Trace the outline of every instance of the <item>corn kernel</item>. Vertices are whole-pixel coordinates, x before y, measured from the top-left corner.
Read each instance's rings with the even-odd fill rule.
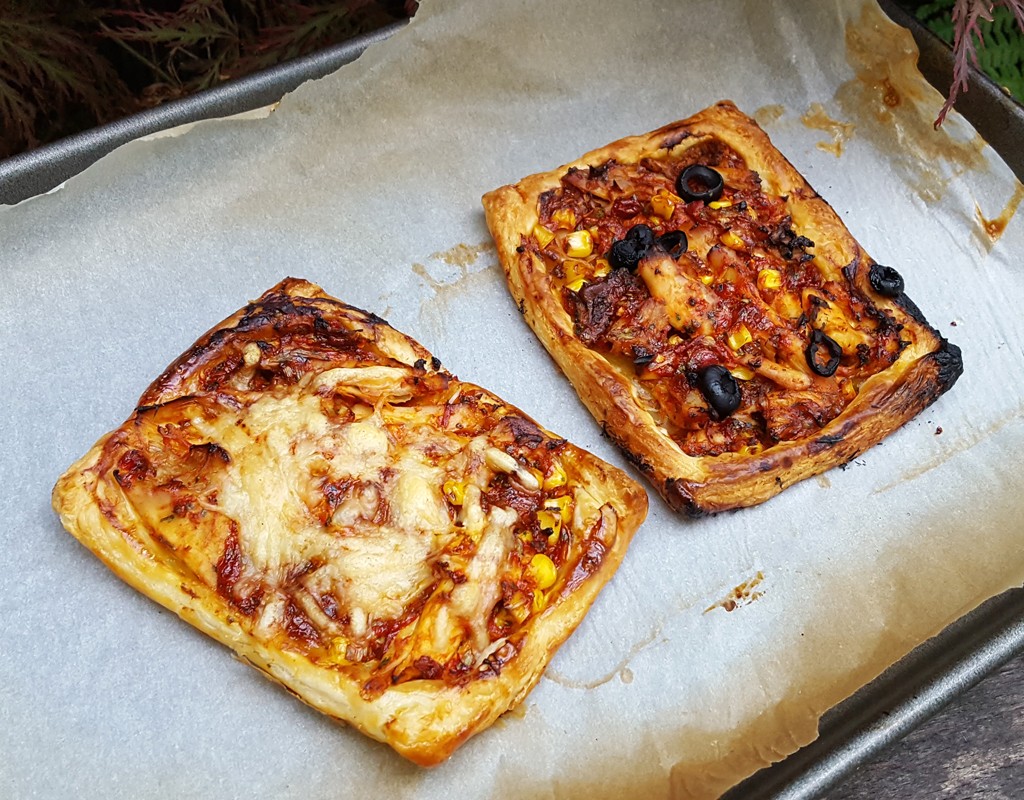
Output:
[[[741,249],[745,248],[745,243],[738,235],[731,231],[728,231],[720,236],[720,241],[728,247],[735,249]]]
[[[545,501],[544,507],[547,509],[557,509],[563,523],[568,523],[571,516],[570,507],[572,498],[568,495],[559,497],[549,498]]]
[[[541,249],[546,248],[554,238],[553,232],[539,224],[535,224],[532,232],[534,237],[537,241]]]
[[[755,373],[750,368],[743,366],[742,366],[731,369],[730,373],[735,379],[748,381],[754,378]]]
[[[565,282],[570,283],[581,278],[585,278],[589,269],[587,262],[572,258],[568,258],[563,261],[562,266]]]
[[[683,339],[679,336],[674,334],[668,337],[667,343],[672,346],[677,346],[682,343]]]
[[[752,341],[752,336],[746,326],[742,322],[736,330],[730,332],[727,338],[727,342],[732,350],[738,350],[748,343]]]
[[[536,513],[538,524],[542,532],[548,530],[554,533],[559,533],[562,521],[560,516],[555,510],[539,509]]]
[[[543,489],[546,491],[565,485],[567,481],[567,476],[564,469],[558,462],[552,464],[550,475],[544,477],[542,483]]]
[[[754,443],[756,444],[742,446],[737,452],[740,455],[755,455],[762,452],[764,448],[760,443]]]
[[[712,201],[707,204],[709,208],[717,210],[730,207],[734,204],[728,200],[718,200],[716,201]]]
[[[541,553],[536,553],[531,560],[528,569],[530,574],[534,579],[538,589],[546,589],[551,587],[555,582],[557,578],[557,569],[551,559],[547,556]]]
[[[651,209],[652,214],[666,220],[670,219],[674,212],[676,204],[668,193],[663,190],[653,196],[650,201]]]
[[[547,603],[547,600],[543,592],[539,589],[534,589],[532,595],[532,609],[534,613],[538,613],[544,609]]]
[[[760,290],[776,290],[782,287],[782,275],[778,270],[765,268],[759,271],[757,278],[757,284]]]
[[[452,480],[447,480],[443,485],[443,493],[446,498],[453,505],[460,506],[463,504],[465,496],[465,484]]]
[[[593,254],[593,238],[589,231],[585,230],[571,232],[566,239],[566,254],[571,257],[576,258],[584,258]]]
[[[703,274],[699,276],[701,281],[704,285],[710,285],[714,279],[713,275],[709,274]]]
[[[604,258],[598,258],[595,263],[595,269],[594,273],[595,277],[603,277],[610,274],[612,268],[609,261]]]
[[[552,214],[551,221],[557,229],[559,228],[569,230],[575,229],[577,218],[575,212],[571,209],[558,209]]]
[[[578,292],[586,282],[585,278],[580,278],[567,284],[567,288],[574,292]]]

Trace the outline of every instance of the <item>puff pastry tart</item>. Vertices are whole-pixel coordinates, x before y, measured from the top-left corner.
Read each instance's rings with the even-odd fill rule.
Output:
[[[486,194],[483,203],[510,289],[525,317],[592,413],[673,508],[699,514],[760,503],[796,481],[845,463],[888,435],[949,389],[963,371],[960,351],[937,334],[906,295],[898,271],[873,262],[830,207],[771,143],[758,124],[724,101],[688,119],[602,147],[567,165]]]
[[[147,389],[129,420],[101,440],[59,479],[52,499],[65,527],[128,583],[224,644],[310,705],[352,725],[420,765],[434,765],[524,697],[617,567],[648,506],[645,492],[623,473],[551,433],[488,391],[453,377],[421,346],[377,317],[333,299],[312,283],[289,278],[206,334]]]

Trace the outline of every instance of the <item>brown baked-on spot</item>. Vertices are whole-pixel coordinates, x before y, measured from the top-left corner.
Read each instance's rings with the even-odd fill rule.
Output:
[[[695,517],[705,516],[707,512],[701,509],[695,502],[690,490],[691,482],[668,477],[665,482],[663,495],[671,508],[678,512],[685,512],[688,516]]]
[[[521,521],[532,513],[537,506],[537,494],[520,488],[504,474],[496,474],[482,497],[484,509],[489,509],[496,506],[516,511]]]
[[[434,659],[425,655],[414,660],[413,665],[421,678],[431,680],[440,678],[443,672],[443,666]]]
[[[520,416],[509,416],[505,418],[508,423],[515,441],[517,445],[532,449],[539,447],[546,437],[543,434],[538,426],[530,420]]]
[[[153,472],[149,461],[145,454],[136,449],[130,449],[119,459],[117,468],[113,469],[113,477],[123,489],[130,490],[136,481],[151,476]]]
[[[231,521],[231,532],[227,538],[223,552],[215,567],[217,578],[217,592],[230,600],[235,585],[241,576],[242,568],[242,554],[237,531],[237,524]]]
[[[670,150],[683,141],[689,138],[693,135],[689,130],[682,129],[673,132],[662,141],[661,147],[666,150]]]
[[[285,612],[285,628],[288,635],[293,639],[301,641],[310,646],[319,646],[321,642],[320,632],[309,618],[293,600],[289,599],[286,604]]]
[[[379,697],[388,689],[391,684],[391,678],[390,674],[377,674],[365,682],[360,690],[360,696],[365,700],[370,701]]]
[[[603,562],[607,549],[603,542],[596,538],[588,538],[583,545],[582,552],[565,586],[564,592],[572,592],[585,582],[592,574],[598,570]]]
[[[507,641],[484,660],[479,668],[480,677],[495,677],[499,676],[504,666],[510,662],[518,653],[522,643],[521,640],[526,636],[521,636],[520,641],[514,642],[510,640]]]
[[[265,591],[260,585],[247,595],[239,597],[236,591],[236,586],[242,576],[243,566],[243,555],[239,541],[237,523],[229,521],[231,532],[225,542],[225,548],[215,567],[217,578],[217,592],[245,616],[252,616],[261,605]]]
[[[713,604],[704,610],[705,614],[722,607],[726,612],[731,612],[742,606],[753,602],[762,597],[765,592],[756,590],[763,580],[764,576],[763,572],[759,570],[754,576],[736,586],[721,600]]]
[[[645,300],[649,294],[641,278],[627,270],[614,270],[606,279],[591,282],[582,287],[581,291],[571,297],[575,334],[587,346],[595,346],[605,334],[616,319],[616,313],[619,308],[627,306],[632,307]]]

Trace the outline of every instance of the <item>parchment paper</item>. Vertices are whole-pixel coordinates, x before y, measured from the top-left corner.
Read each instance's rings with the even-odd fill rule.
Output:
[[[336,74],[295,91],[266,119],[204,123],[182,136],[126,145],[55,193],[0,211],[2,390],[7,419],[0,430],[0,487],[0,797],[402,797],[709,797],[814,738],[818,715],[980,601],[1024,581],[1022,483],[1017,454],[1024,452],[1024,302],[1022,189],[996,155],[955,114],[937,134],[930,126],[941,100],[915,70],[912,38],[886,20],[873,2],[586,2],[428,0],[411,26]],[[626,466],[545,354],[508,298],[479,204],[481,193],[628,134],[645,132],[726,97],[755,116],[877,260],[899,267],[911,295],[935,326],[963,348],[966,374],[950,394],[847,468],[799,484],[761,507],[694,522],[675,515],[652,493],[652,511],[614,580],[524,704],[435,770],[426,772],[303,706],[206,638],[124,585],[62,530],[49,507],[50,486],[69,463],[130,413],[144,386],[203,331],[289,273],[313,280],[347,302],[375,311],[425,344],[456,374],[493,389],[556,431],[614,463]]]

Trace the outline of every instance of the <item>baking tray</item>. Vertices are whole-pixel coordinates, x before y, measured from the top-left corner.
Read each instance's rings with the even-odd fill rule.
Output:
[[[770,798],[806,800],[823,796],[864,761],[905,734],[1024,649],[1024,590],[1018,589],[994,598],[921,646],[853,696],[827,713],[822,719],[817,740],[785,760],[752,776],[725,796],[730,800]],[[398,23],[337,46],[233,82],[0,162],[0,202],[11,204],[52,189],[120,145],[138,137],[197,120],[225,116],[271,104],[304,81],[323,76],[358,57],[370,45],[391,35],[406,23]],[[962,97],[957,107],[1008,163],[1018,177],[1024,178],[1024,153],[1018,146],[1024,139],[1024,109],[983,76],[975,74],[970,91]],[[953,69],[950,49],[894,4],[882,1],[883,8],[897,22],[912,31],[921,51],[920,67],[926,78],[945,92]]]
[[[233,115],[272,104],[305,81],[321,78],[352,62],[371,45],[388,38],[409,23],[401,21],[339,44],[267,69],[60,140],[0,161],[0,204],[14,204],[30,197],[50,191],[121,145],[140,137],[188,123]]]

